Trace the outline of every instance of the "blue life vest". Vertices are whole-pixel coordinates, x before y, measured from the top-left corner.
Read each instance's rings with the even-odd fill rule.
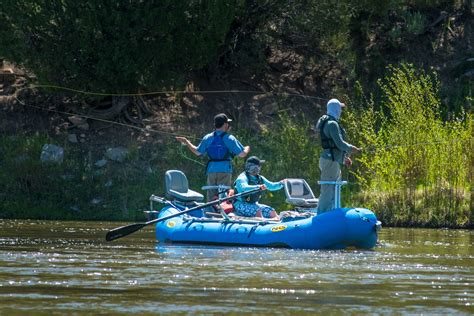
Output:
[[[223,139],[226,134],[225,132],[219,135],[215,132],[214,132],[212,141],[208,148],[207,149],[207,154],[210,162],[211,161],[231,161],[233,157],[229,150],[225,144]]]

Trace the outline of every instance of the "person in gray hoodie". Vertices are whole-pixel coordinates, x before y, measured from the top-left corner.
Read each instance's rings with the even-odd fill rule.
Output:
[[[352,152],[360,152],[361,149],[349,143],[345,139],[345,131],[339,122],[343,107],[346,105],[337,99],[330,99],[327,104],[327,114],[322,116],[316,123],[316,128],[319,132],[321,139],[321,144],[323,148],[319,161],[319,167],[321,171],[320,181],[335,181],[340,180],[341,174],[340,164],[344,164],[349,167],[353,162],[349,156]],[[335,199],[334,185],[322,184],[320,194],[318,208],[318,214],[334,208],[334,197]]]

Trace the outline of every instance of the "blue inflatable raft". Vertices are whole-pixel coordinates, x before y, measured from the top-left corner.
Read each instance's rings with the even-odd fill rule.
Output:
[[[243,220],[223,220],[201,217],[189,216],[185,214],[160,222],[156,224],[156,238],[159,242],[172,243],[201,244],[237,246],[280,247],[299,249],[342,249],[350,247],[369,249],[376,245],[378,224],[374,213],[369,210],[361,208],[342,208],[306,218],[285,220],[279,222]],[[177,208],[168,205],[160,212],[158,217],[168,216],[180,212]]]
[[[366,208],[341,208],[339,200],[340,194],[340,186],[346,182],[335,182],[336,192],[335,209],[321,214],[311,213],[317,202],[308,184],[302,179],[288,179],[285,189],[287,201],[304,214],[309,217],[300,216],[283,218],[279,221],[249,218],[229,218],[220,207],[221,214],[212,213],[217,209],[209,207],[190,212],[185,211],[191,208],[199,208],[199,201],[204,197],[199,193],[189,189],[187,179],[181,171],[175,170],[168,170],[165,177],[167,193],[174,200],[170,200],[151,195],[150,200],[151,213],[156,220],[164,218],[156,223],[156,238],[159,242],[172,243],[264,247],[280,247],[298,249],[342,249],[350,247],[366,249],[373,248],[377,242],[377,233],[381,226],[374,213]],[[153,210],[153,205],[156,201],[166,204],[159,212]],[[209,217],[208,213],[215,214]]]

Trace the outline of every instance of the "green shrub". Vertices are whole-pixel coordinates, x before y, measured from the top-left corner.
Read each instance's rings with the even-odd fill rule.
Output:
[[[409,34],[418,35],[422,34],[424,32],[428,22],[426,16],[419,12],[405,12],[406,29]]]
[[[437,95],[439,88],[436,76],[418,72],[410,64],[397,67],[389,67],[390,74],[379,83],[384,95],[380,110],[376,110],[370,101],[368,107],[356,115],[352,115],[352,130],[361,143],[366,144],[366,149],[357,161],[362,165],[357,170],[356,175],[362,185],[361,195],[365,204],[375,209],[388,224],[447,226],[468,225],[471,211],[469,203],[470,183],[470,176],[473,172],[472,159],[472,147],[473,119],[472,115],[466,115],[447,122],[442,121],[439,114],[440,101]]]

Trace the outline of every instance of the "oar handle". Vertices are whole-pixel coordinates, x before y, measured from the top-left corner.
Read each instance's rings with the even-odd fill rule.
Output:
[[[218,204],[235,198],[241,196],[252,194],[262,190],[260,186],[259,188],[233,195],[225,198],[221,198],[207,203],[205,204],[190,208],[174,214],[159,218],[143,223],[137,223],[129,225],[116,228],[107,232],[106,237],[105,236],[106,241],[111,241],[128,235],[146,226],[163,221],[178,216],[200,209],[210,206]]]

